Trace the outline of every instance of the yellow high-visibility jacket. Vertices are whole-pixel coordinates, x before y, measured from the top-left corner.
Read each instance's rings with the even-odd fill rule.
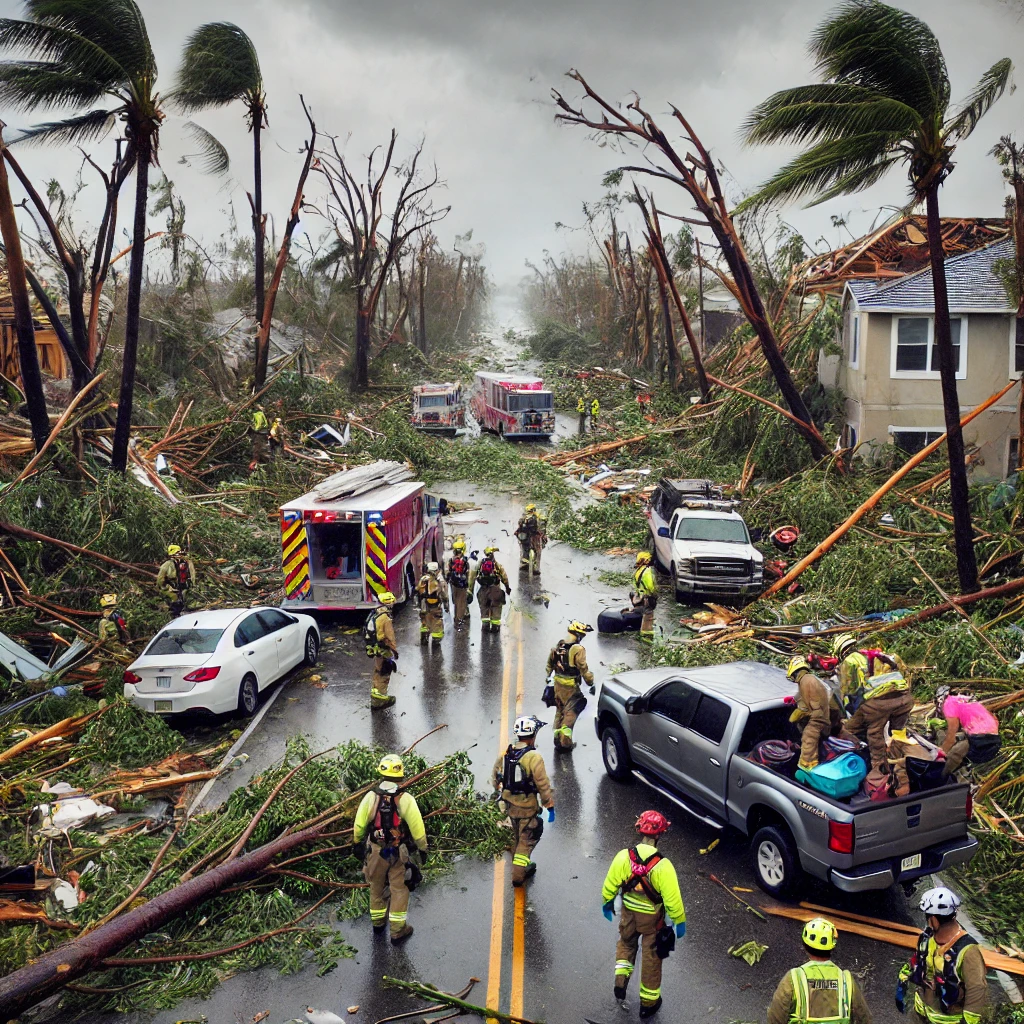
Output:
[[[674,867],[668,858],[663,857],[646,876],[654,890],[661,896],[666,914],[676,924],[686,922],[685,910],[681,896],[677,875]],[[623,884],[628,882],[632,876],[632,868],[628,848],[620,851],[612,861],[602,887],[602,898],[605,903],[612,900],[620,891]],[[657,914],[660,910],[644,893],[642,889],[638,887],[622,894],[623,907],[638,913]],[[641,858],[646,859],[658,852],[655,846],[640,842],[635,848]]]

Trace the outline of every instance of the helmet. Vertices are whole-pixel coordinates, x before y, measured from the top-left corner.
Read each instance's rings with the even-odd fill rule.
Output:
[[[167,555],[172,556],[179,554],[182,550],[180,546],[176,544],[170,544],[167,548]]]
[[[666,833],[672,824],[661,813],[654,810],[647,810],[638,817],[635,825],[637,832],[643,835],[654,836]]]
[[[792,680],[798,671],[802,670],[806,671],[810,671],[810,666],[806,658],[800,654],[790,659],[786,669],[787,678]]]
[[[484,554],[488,556],[495,554],[498,549],[494,545],[489,545],[484,548]]]
[[[536,735],[540,728],[546,724],[534,716],[521,716],[516,719],[513,726],[513,733],[517,738],[524,739],[532,737]]]
[[[838,936],[837,929],[832,922],[822,917],[817,917],[808,921],[803,928],[802,939],[805,945],[811,949],[815,950],[830,951],[836,947]]]
[[[396,601],[395,595],[389,591],[384,591],[378,594],[378,599],[381,604],[386,605],[393,605]]]
[[[835,657],[843,658],[851,652],[851,649],[856,646],[856,637],[848,633],[843,633],[834,638],[832,645],[832,652]]]
[[[425,568],[428,573],[435,573],[439,570],[439,566],[437,562],[431,561],[426,564]]]
[[[537,507],[534,503],[530,503],[525,506],[524,511],[527,514],[536,512]]]
[[[117,601],[117,594],[103,594],[100,600],[100,607],[112,607],[116,605]]]
[[[466,543],[465,539],[461,537],[457,537],[453,542],[452,549],[457,552],[465,551],[466,547]]]
[[[636,558],[636,565],[647,565],[651,563],[652,557],[650,552],[642,550],[637,553]]]
[[[927,916],[945,917],[955,915],[961,904],[961,900],[953,891],[946,887],[936,887],[928,890],[922,895],[919,906],[920,910]]]
[[[593,627],[578,620],[573,620],[568,627],[568,632],[575,634],[581,637],[590,632],[593,631]]]
[[[380,762],[378,768],[379,774],[384,777],[400,779],[404,777],[404,765],[402,760],[398,755],[388,754],[383,757]]]
[[[947,685],[940,685],[936,688],[935,695],[935,706],[941,709],[951,692],[951,688]]]

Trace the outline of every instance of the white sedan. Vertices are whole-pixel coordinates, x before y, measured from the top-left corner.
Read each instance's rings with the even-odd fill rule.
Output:
[[[314,619],[308,615],[287,613],[277,608],[259,608],[206,610],[185,614],[168,623],[124,673],[124,696],[145,710],[165,714],[200,710],[216,714],[235,712],[251,715],[258,707],[260,691],[299,665],[316,665],[320,646],[320,632]]]

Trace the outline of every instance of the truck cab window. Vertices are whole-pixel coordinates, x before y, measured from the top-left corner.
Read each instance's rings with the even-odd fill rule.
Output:
[[[683,727],[688,726],[701,694],[683,681],[674,681],[664,686],[649,698],[646,709],[653,714],[658,714]]]
[[[729,705],[706,694],[703,694],[688,727],[713,743],[717,744],[721,742],[730,718],[730,710]]]

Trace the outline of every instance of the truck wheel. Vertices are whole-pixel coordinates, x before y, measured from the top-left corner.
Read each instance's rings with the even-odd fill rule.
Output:
[[[687,604],[686,599],[687,595],[676,586],[677,575],[675,563],[672,563],[669,570],[672,581],[673,581],[674,595],[676,602],[680,604]]]
[[[800,873],[796,851],[789,831],[783,826],[769,825],[759,829],[752,838],[750,846],[751,861],[756,879],[760,887],[773,896],[783,897],[793,888]]]
[[[619,781],[624,781],[631,777],[631,762],[624,737],[620,729],[616,726],[607,726],[601,734],[602,756],[607,774],[612,778]]]

